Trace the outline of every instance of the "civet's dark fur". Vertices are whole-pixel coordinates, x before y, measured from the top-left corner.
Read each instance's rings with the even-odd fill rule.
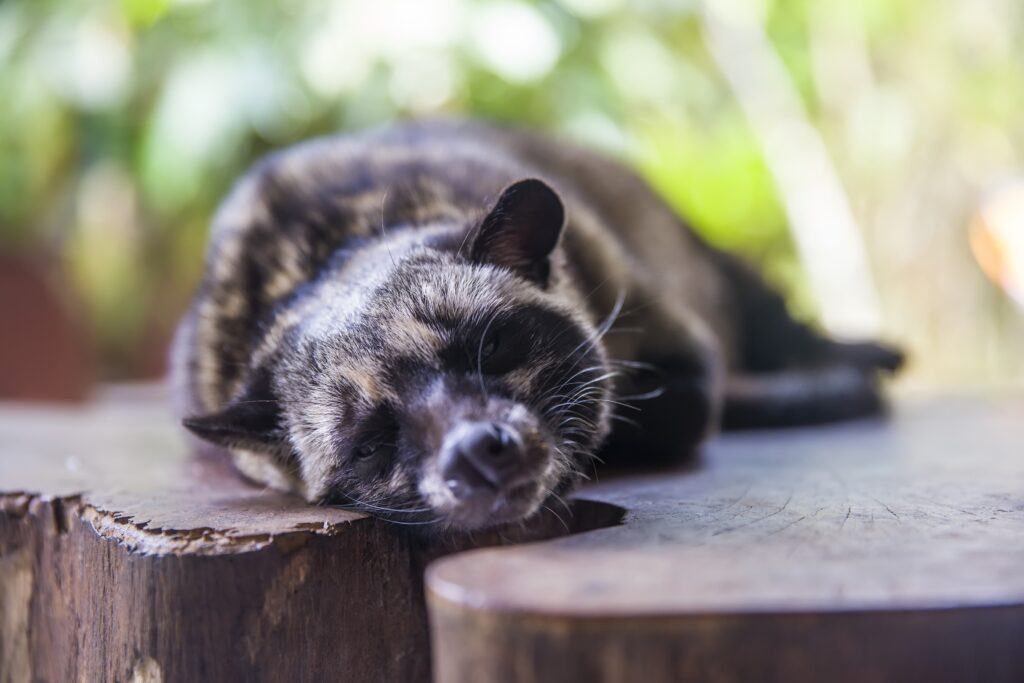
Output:
[[[727,427],[786,425],[839,419],[878,411],[877,371],[896,369],[901,356],[879,345],[835,343],[791,318],[781,297],[740,261],[705,244],[635,173],[603,156],[554,139],[477,124],[435,121],[315,141],[269,156],[245,176],[217,213],[202,286],[179,332],[172,363],[187,425],[199,436],[230,448],[240,469],[251,478],[299,492],[311,501],[353,504],[397,521],[471,527],[524,518],[585,474],[597,453],[626,461],[661,460],[689,452],[722,422]],[[526,443],[531,480],[484,518],[462,519],[436,470],[436,452],[457,420],[500,419],[512,424]]]

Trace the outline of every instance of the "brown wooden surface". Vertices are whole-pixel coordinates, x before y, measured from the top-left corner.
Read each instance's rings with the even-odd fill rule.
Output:
[[[1024,680],[1024,403],[1012,400],[951,400],[905,406],[891,423],[857,423],[825,429],[722,437],[692,470],[612,479],[583,489],[573,527],[599,530],[527,545],[456,553],[433,563],[427,580],[436,678],[441,681],[828,680]],[[297,500],[244,485],[213,462],[193,457],[158,398],[129,391],[82,409],[0,407],[0,681],[426,680],[432,666],[420,573],[431,559],[462,547],[416,541],[401,530],[342,510],[309,507]],[[549,517],[524,534],[551,538],[566,532]],[[476,537],[478,545],[501,539]]]
[[[31,681],[420,681],[430,679],[429,648],[421,571],[430,558],[455,549],[456,543],[425,543],[410,537],[404,529],[341,510],[307,506],[300,500],[247,486],[210,460],[195,460],[162,402],[152,395],[129,392],[82,409],[0,407],[0,683]],[[543,518],[522,536],[562,533],[557,521]],[[502,540],[480,535],[473,542],[484,545]]]
[[[426,575],[438,681],[911,680],[1024,681],[1024,402],[1017,400],[946,400],[904,406],[890,423],[874,422],[784,433],[731,435],[713,443],[700,466],[691,471],[618,479],[586,488],[579,496],[627,509],[623,525],[536,544],[463,553],[434,562]]]

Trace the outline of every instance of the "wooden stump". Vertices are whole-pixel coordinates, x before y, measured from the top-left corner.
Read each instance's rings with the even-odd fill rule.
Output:
[[[944,401],[901,409],[892,421],[720,438],[691,470],[609,479],[581,490],[568,530],[553,518],[541,518],[515,538],[479,537],[470,542],[423,542],[402,529],[342,510],[307,506],[296,499],[244,485],[215,461],[194,458],[161,402],[128,395],[80,409],[0,408],[0,681],[419,681],[431,676],[440,681],[911,680],[1024,681],[1024,402]],[[429,631],[421,574],[426,564]],[[502,548],[493,544],[531,539],[537,542]]]
[[[402,529],[351,512],[308,506],[297,499],[245,485],[215,460],[194,458],[161,401],[128,395],[83,409],[0,408],[0,683],[31,681],[422,681],[430,679],[429,646],[421,570],[432,557],[467,546],[467,542],[422,542]],[[476,537],[477,545],[563,533],[557,521],[545,517],[516,539]]]
[[[623,525],[561,539],[510,548],[471,551],[439,560],[427,570],[436,680],[446,683],[485,681],[1024,681],[1024,401],[947,401],[901,409],[890,423],[864,423],[782,433],[730,435],[713,444],[696,470],[615,480],[587,488],[579,495],[627,509]]]

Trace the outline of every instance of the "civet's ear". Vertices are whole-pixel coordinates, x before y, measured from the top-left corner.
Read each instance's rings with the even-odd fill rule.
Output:
[[[240,393],[220,410],[208,414],[189,417],[183,420],[183,425],[198,437],[220,446],[263,450],[281,444],[285,436],[281,421],[280,405],[270,386],[269,373],[257,370],[249,379]]]
[[[503,266],[543,286],[547,284],[550,271],[550,256],[557,244],[566,221],[565,210],[559,195],[543,181],[531,178],[516,182],[505,189],[493,207],[477,228],[472,238],[469,255],[472,261]]]

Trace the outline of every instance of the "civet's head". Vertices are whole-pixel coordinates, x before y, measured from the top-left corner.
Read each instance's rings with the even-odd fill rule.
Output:
[[[539,180],[523,180],[507,188],[490,211],[451,246],[451,232],[437,231],[438,244],[430,245],[430,228],[405,231],[419,246],[401,249],[398,241],[367,246],[348,255],[272,323],[265,349],[254,358],[245,387],[221,412],[185,421],[197,435],[236,449],[269,453],[296,472],[308,500],[352,506],[397,522],[468,530],[524,520],[577,480],[608,430],[609,368],[594,325],[558,291],[551,263],[565,222],[564,206],[554,190]]]

